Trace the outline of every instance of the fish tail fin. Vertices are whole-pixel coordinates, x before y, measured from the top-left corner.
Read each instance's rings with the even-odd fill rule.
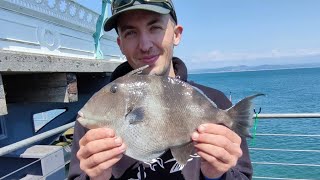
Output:
[[[260,93],[245,98],[240,101],[232,107],[231,108],[227,110],[227,114],[228,114],[230,118],[234,120],[232,127],[230,127],[231,129],[241,136],[247,137],[251,137],[250,132],[249,134],[249,129],[252,125],[253,121],[253,112],[251,108],[252,102],[253,99],[259,96],[264,96],[265,94]]]

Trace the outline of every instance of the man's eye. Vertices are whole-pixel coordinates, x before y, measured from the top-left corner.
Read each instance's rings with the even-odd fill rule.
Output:
[[[134,31],[128,31],[126,32],[125,33],[125,37],[131,37],[135,35],[137,33]]]
[[[152,26],[151,29],[153,31],[160,30],[164,29],[160,26]]]

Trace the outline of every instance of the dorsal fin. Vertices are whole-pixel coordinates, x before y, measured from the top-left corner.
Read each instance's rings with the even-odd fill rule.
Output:
[[[126,76],[130,76],[136,74],[141,74],[143,70],[149,67],[149,65],[144,65],[146,66],[143,66],[137,69],[133,70],[126,74]]]
[[[216,103],[211,100],[205,93],[204,95],[204,92],[197,87],[193,86],[192,85],[193,89],[194,89],[200,93],[202,95],[203,95],[216,109],[217,107]]]

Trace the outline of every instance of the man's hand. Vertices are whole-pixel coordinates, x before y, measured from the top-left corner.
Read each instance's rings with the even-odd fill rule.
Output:
[[[241,139],[236,133],[224,126],[215,124],[203,124],[198,127],[198,131],[192,134],[192,138],[195,142],[195,146],[197,150],[198,155],[202,158],[201,166],[201,170],[204,176],[210,178],[218,178],[222,176],[226,172],[237,164],[238,159],[242,156],[242,151],[240,147]]]
[[[77,151],[77,156],[80,161],[80,168],[92,179],[111,179],[111,167],[122,158],[123,153],[127,147],[122,143],[122,139],[118,137],[115,137],[115,133],[114,130],[106,128],[99,128],[97,129],[91,129],[80,139],[79,144],[80,148],[78,152]]]

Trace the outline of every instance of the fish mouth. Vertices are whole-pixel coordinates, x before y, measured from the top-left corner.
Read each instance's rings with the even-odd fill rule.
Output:
[[[77,119],[77,120],[82,126],[87,127],[87,126],[89,123],[89,121],[93,121],[88,119],[87,119],[81,116],[80,115]]]
[[[98,121],[98,120],[90,118],[91,119],[86,118],[82,112],[78,112],[78,114],[77,121],[83,126],[90,129],[98,127],[96,125],[96,124]]]

